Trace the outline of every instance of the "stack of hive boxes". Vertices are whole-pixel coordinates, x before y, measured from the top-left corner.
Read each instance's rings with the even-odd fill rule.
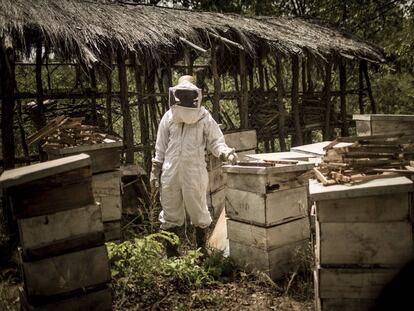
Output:
[[[14,216],[18,223],[21,247],[20,252],[24,288],[21,292],[22,310],[40,310],[44,311],[55,310],[112,310],[111,294],[107,286],[110,281],[110,271],[107,252],[104,242],[103,226],[100,207],[96,205],[92,191],[91,161],[88,155],[79,155],[6,171],[0,176],[0,187],[4,189]]]
[[[222,169],[222,162],[219,158],[209,155],[207,167],[209,174],[209,183],[207,197],[208,206],[212,213],[213,218],[217,219],[224,208],[225,202],[225,175]],[[257,143],[256,130],[244,130],[246,131],[241,131],[229,133],[225,133],[224,135],[226,143],[229,147],[234,148],[240,160],[242,160],[244,155],[256,153]]]
[[[412,189],[412,182],[404,177],[394,177],[374,180],[355,186],[335,185],[326,187],[314,180],[309,181],[309,189],[311,200],[315,202],[316,214],[315,268],[314,275],[316,310],[357,310],[361,311],[370,310],[375,305],[375,301],[382,289],[408,260],[413,257],[413,245],[411,224],[409,220],[410,214],[410,193]]]
[[[229,240],[230,256],[240,265],[245,266],[251,270],[260,270],[266,272],[273,279],[280,279],[295,266],[301,252],[305,251],[309,244],[310,235],[308,213],[307,186],[306,181],[299,176],[313,168],[313,164],[305,162],[299,162],[298,164],[282,165],[274,165],[263,163],[253,163],[249,166],[223,166],[223,170],[227,173],[226,202],[227,230],[227,236]]]
[[[92,179],[93,193],[97,202],[99,202],[102,210],[102,217],[104,224],[104,228],[106,241],[117,240],[121,240],[121,225],[122,211],[121,188],[120,158],[119,151],[123,144],[121,140],[116,142],[103,143],[62,148],[53,150],[48,150],[48,158],[52,159],[84,153],[90,155],[92,163],[92,171],[93,175]]]

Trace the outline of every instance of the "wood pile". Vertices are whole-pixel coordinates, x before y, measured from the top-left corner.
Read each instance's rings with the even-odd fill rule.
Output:
[[[31,145],[45,139],[45,141],[42,145],[42,149],[46,152],[50,150],[60,149],[68,147],[97,144],[106,143],[111,143],[119,141],[121,140],[114,136],[104,133],[100,133],[98,127],[90,125],[82,124],[85,118],[72,118],[63,116],[59,116],[51,121],[50,123],[28,138],[28,144]]]
[[[350,184],[363,182],[374,179],[388,177],[394,177],[398,175],[414,175],[414,167],[410,165],[410,160],[414,160],[414,136],[408,136],[401,133],[400,134],[378,135],[355,137],[341,137],[336,139],[324,148],[326,152],[322,162],[318,168],[314,168],[314,172],[318,180],[325,185],[340,184],[346,183]]]

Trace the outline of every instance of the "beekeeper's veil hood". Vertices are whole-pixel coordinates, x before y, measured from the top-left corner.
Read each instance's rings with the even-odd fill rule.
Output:
[[[176,86],[169,88],[169,104],[172,111],[173,116],[172,121],[178,123],[183,122],[189,124],[197,122],[205,112],[205,108],[201,106],[202,96],[202,92],[197,86],[193,84],[193,76],[185,75],[180,77]]]

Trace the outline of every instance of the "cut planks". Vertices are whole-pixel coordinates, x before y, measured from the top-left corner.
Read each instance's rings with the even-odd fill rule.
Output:
[[[353,119],[356,123],[356,127],[358,136],[380,135],[382,134],[397,133],[414,134],[414,115],[403,115],[381,114],[367,114],[365,115],[353,115]]]

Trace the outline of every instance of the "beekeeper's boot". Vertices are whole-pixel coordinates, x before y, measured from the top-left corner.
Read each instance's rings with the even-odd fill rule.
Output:
[[[207,246],[207,238],[208,228],[209,227],[205,228],[196,227],[196,240],[197,248],[200,248],[204,260],[208,255]]]
[[[178,244],[174,244],[170,241],[166,240],[165,242],[165,246],[166,250],[167,258],[175,257],[179,257],[178,246]],[[175,227],[164,230],[173,233],[178,236],[179,231],[180,227]]]

